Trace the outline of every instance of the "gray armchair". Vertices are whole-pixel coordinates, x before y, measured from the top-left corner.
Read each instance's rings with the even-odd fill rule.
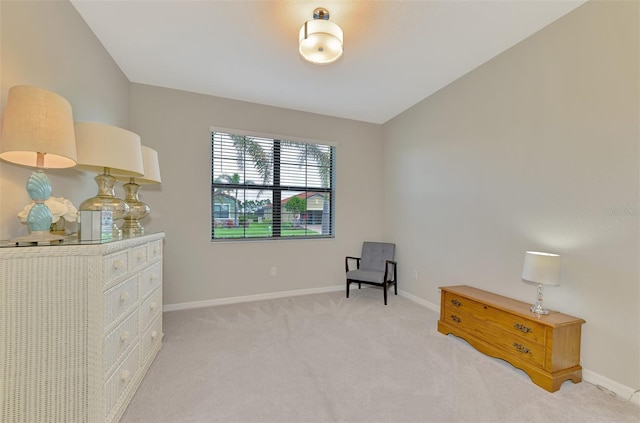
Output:
[[[350,288],[350,284],[354,282],[358,283],[359,290],[362,283],[372,285],[383,287],[384,304],[387,305],[387,290],[390,285],[394,285],[395,296],[397,293],[397,264],[395,260],[395,244],[391,243],[371,242],[363,242],[361,257],[353,257],[347,256],[345,259],[346,281],[346,297],[349,298]],[[356,265],[355,269],[352,268],[354,261]]]

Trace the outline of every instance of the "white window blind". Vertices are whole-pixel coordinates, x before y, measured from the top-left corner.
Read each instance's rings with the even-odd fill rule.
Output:
[[[299,142],[255,136],[240,135],[224,132],[212,131],[211,240],[252,239],[325,238],[334,236],[335,184],[335,146],[315,143]]]

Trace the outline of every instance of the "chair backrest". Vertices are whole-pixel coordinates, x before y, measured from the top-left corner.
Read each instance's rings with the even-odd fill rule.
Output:
[[[361,270],[385,272],[385,264],[386,260],[394,260],[395,254],[395,244],[391,243],[373,242],[364,242],[362,248],[360,267]]]

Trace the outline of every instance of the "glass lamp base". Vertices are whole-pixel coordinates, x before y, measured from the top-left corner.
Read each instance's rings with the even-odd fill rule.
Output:
[[[549,314],[549,310],[548,309],[544,309],[541,304],[534,304],[530,309],[530,311],[537,314],[544,315]]]
[[[531,312],[541,315],[544,315],[549,314],[549,310],[544,308],[543,307],[543,285],[539,283],[537,290],[537,299],[536,304],[532,305],[530,309]]]

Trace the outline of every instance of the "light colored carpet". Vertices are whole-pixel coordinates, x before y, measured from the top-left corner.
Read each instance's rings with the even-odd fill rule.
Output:
[[[437,333],[437,314],[405,298],[390,293],[388,306],[383,306],[381,290],[373,288],[359,290],[355,287],[349,300],[337,292],[171,312],[164,314],[164,345],[124,415],[120,423],[225,422],[229,423],[362,422],[634,422],[640,422],[640,407],[632,403],[619,401],[590,384],[565,382],[560,391],[552,394],[534,385],[525,373],[502,361],[485,356],[460,339]]]

